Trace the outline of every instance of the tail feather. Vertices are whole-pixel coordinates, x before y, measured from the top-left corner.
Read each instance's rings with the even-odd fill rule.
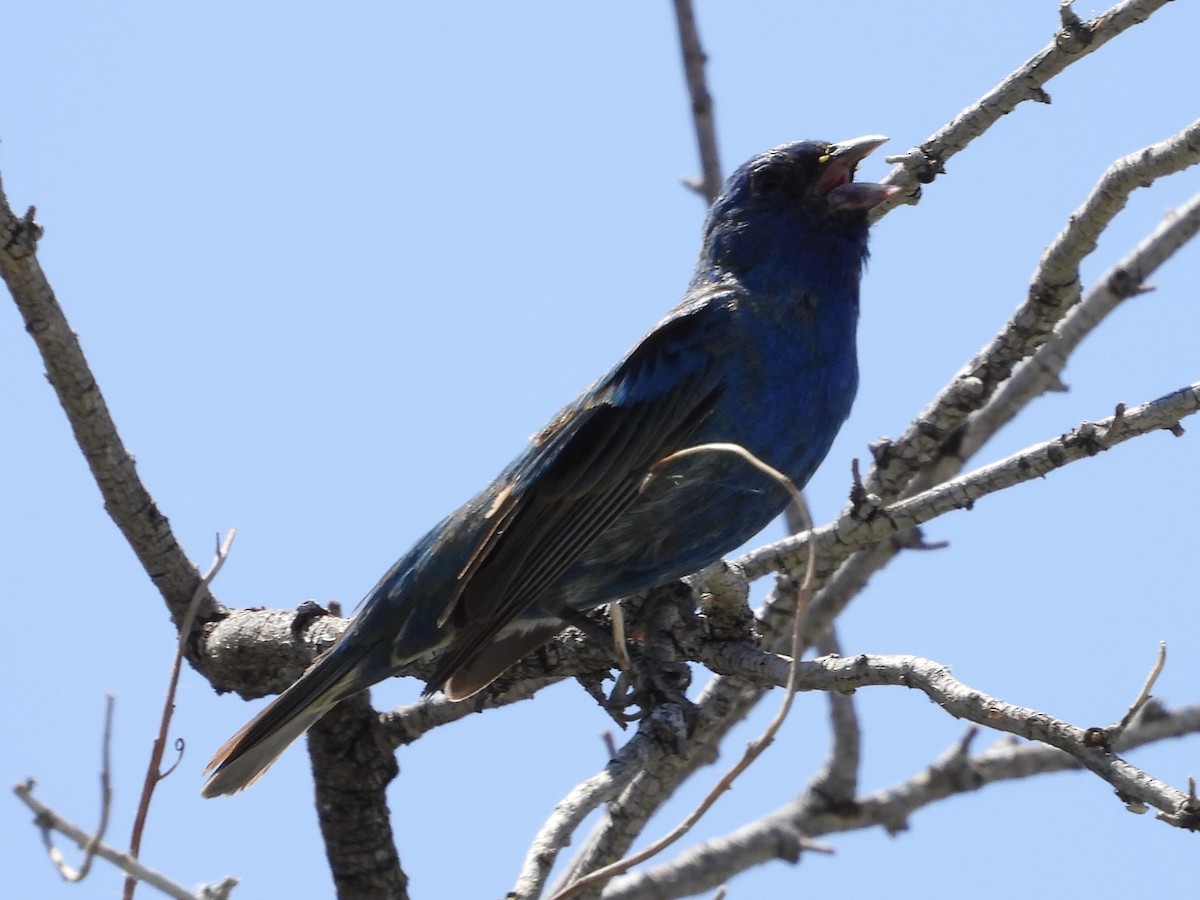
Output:
[[[300,736],[338,702],[370,684],[358,675],[357,659],[347,658],[335,648],[306,671],[303,676],[261,711],[218,750],[205,769],[205,774],[212,773],[202,789],[203,796],[210,797],[235,793],[253,784],[290,744]]]

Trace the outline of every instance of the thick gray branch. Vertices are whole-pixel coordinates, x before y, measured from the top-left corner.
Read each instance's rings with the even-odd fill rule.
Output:
[[[0,185],[0,272],[42,357],[48,379],[65,412],[80,449],[103,496],[104,507],[130,545],[145,570],[162,595],[178,628],[201,578],[197,567],[189,560],[172,533],[169,524],[138,477],[132,455],[125,448],[81,348],[37,260],[36,251],[42,228],[35,222],[33,207],[21,218],[14,213]],[[212,599],[198,610],[201,621],[211,617],[219,607]]]

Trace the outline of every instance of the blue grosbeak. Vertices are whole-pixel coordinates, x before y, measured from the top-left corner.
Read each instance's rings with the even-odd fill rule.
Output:
[[[559,413],[490,485],[426,534],[379,582],[340,641],[216,753],[204,795],[229,794],[251,784],[278,755],[335,703],[391,675],[415,659],[440,650],[427,692],[442,689],[452,699],[468,698],[588,610],[698,570],[751,538],[786,507],[788,496],[780,486],[737,455],[713,452],[665,459],[683,448],[711,442],[736,443],[803,486],[820,463],[851,408],[858,382],[855,343],[861,269],[867,256],[868,210],[895,193],[895,188],[852,181],[857,164],[885,139],[869,136],[841,142],[808,141],[786,144],[759,154],[737,169],[708,213],[696,272],[682,301],[608,373]]]

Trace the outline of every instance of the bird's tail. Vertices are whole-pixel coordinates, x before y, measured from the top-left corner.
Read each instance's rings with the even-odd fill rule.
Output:
[[[349,654],[338,653],[338,646],[317,661],[292,685],[261,711],[218,750],[205,769],[205,774],[212,773],[202,789],[204,797],[232,794],[252,785],[290,744],[310,727],[336,703],[369,685],[359,674],[360,660]]]

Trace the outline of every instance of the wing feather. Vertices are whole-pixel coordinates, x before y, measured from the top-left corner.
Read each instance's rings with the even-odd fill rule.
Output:
[[[430,680],[428,691],[436,690],[455,675],[543,595],[586,549],[637,497],[645,477],[655,462],[687,445],[688,438],[710,413],[722,388],[717,363],[705,344],[706,306],[700,304],[678,312],[655,329],[610,374],[538,440],[538,451],[512,474],[513,481],[488,512],[494,520],[460,577],[458,592],[444,615],[455,623],[456,635]],[[516,659],[495,660],[493,678]]]

